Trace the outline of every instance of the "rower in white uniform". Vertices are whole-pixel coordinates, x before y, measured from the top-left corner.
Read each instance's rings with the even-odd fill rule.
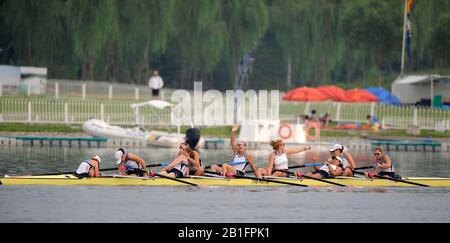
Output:
[[[341,158],[342,160],[343,171],[341,176],[353,177],[353,171],[356,167],[356,164],[353,158],[351,153],[347,151],[349,149],[345,149],[343,145],[338,144],[334,144],[329,150],[331,156],[336,156]]]
[[[96,155],[93,155],[90,160],[86,160],[81,163],[75,173],[77,177],[99,177],[100,175],[100,171],[99,173],[100,168],[100,164],[101,160],[100,156]]]
[[[342,158],[341,158],[337,156],[333,156],[327,161],[323,162],[323,165],[319,167],[317,166],[313,166],[316,170],[313,172],[308,172],[307,175],[316,178],[321,179],[325,179],[334,177],[339,176],[341,175],[343,170],[342,167]]]
[[[147,170],[145,160],[141,158],[137,155],[132,153],[126,152],[123,148],[119,148],[115,153],[114,157],[117,165],[118,167],[119,174],[133,175],[137,176],[142,177],[147,174]]]
[[[188,159],[190,152],[191,154],[191,149],[187,143],[181,143],[178,150],[177,157],[168,165],[162,169],[159,173],[159,174],[167,176],[174,178],[179,178],[188,177],[189,175],[189,171],[190,163]]]
[[[272,140],[271,145],[273,148],[274,152],[270,154],[269,158],[268,167],[259,169],[260,174],[264,176],[268,176],[270,175],[280,177],[287,177],[289,174],[288,160],[287,155],[298,153],[310,150],[312,146],[308,145],[303,147],[293,148],[285,148],[285,144],[284,144],[283,140],[280,139],[276,140]]]
[[[221,165],[223,166],[216,165],[212,165],[210,169],[214,172],[217,172],[225,174],[229,173],[241,175],[245,175],[245,172],[249,165],[254,173],[256,177],[260,178],[261,176],[257,167],[256,166],[252,157],[247,151],[247,146],[246,142],[239,140],[236,144],[236,132],[239,128],[239,124],[232,127],[231,136],[231,147],[234,154],[235,154],[232,165],[226,164]]]

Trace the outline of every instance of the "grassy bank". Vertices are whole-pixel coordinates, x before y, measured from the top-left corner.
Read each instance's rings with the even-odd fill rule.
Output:
[[[42,132],[65,133],[79,133],[83,132],[81,126],[59,125],[61,124],[31,124],[11,123],[0,123],[0,132]]]

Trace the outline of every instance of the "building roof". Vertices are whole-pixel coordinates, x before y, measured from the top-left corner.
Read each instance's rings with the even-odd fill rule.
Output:
[[[430,74],[428,75],[414,75],[402,76],[404,77],[399,76],[394,82],[394,83],[399,84],[429,84],[432,78],[434,82],[437,82],[443,80],[450,80],[450,76],[443,76],[435,74]]]

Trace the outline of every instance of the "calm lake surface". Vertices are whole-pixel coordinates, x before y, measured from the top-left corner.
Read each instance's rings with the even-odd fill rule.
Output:
[[[450,188],[339,188],[335,187],[321,188],[277,187],[214,187],[202,188],[180,187],[123,187],[67,186],[0,186],[0,222],[186,222],[258,222],[262,223],[279,222],[450,222]],[[102,168],[114,167],[113,157],[114,149],[29,147],[2,147],[0,159],[0,175],[9,174],[44,173],[74,171],[82,160],[87,159],[93,154],[99,154],[103,159]],[[404,176],[450,177],[450,153],[416,152],[390,152],[391,157],[396,161],[397,171]],[[144,148],[129,150],[146,159],[147,163],[168,162],[176,155],[176,149]],[[233,160],[229,150],[200,150],[204,164],[221,163]],[[321,161],[327,158],[326,148],[323,146],[306,153],[297,155],[289,158],[291,165],[309,163],[313,155],[317,155]],[[260,167],[266,166],[270,151],[250,151]],[[359,166],[367,165],[372,152],[366,151],[362,153],[353,153]],[[304,173],[311,168],[305,168]]]

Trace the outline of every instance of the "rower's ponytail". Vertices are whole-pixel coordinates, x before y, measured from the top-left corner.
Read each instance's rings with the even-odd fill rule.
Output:
[[[270,144],[273,148],[273,150],[277,150],[279,146],[283,144],[283,140],[279,139],[275,140],[272,140]]]

